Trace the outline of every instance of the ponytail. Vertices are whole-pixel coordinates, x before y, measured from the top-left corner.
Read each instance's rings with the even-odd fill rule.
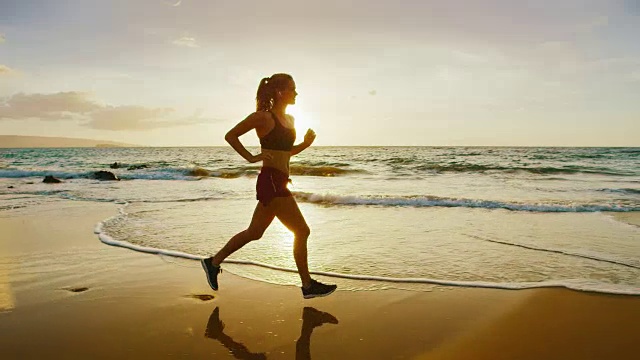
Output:
[[[273,105],[272,101],[274,97],[273,91],[271,87],[269,82],[270,78],[263,78],[260,82],[257,92],[256,99],[256,111],[269,111]]]

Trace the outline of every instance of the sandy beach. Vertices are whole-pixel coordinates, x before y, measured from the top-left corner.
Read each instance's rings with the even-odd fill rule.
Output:
[[[569,1],[182,1],[13,1],[0,3],[0,25],[0,360],[92,359],[561,360],[640,360],[640,57],[640,0]]]
[[[57,358],[61,359],[170,358],[249,359],[630,359],[637,355],[637,335],[640,331],[640,298],[636,296],[616,296],[557,289],[520,290],[516,291],[441,287],[429,292],[397,290],[367,291],[339,291],[326,298],[303,300],[298,287],[275,285],[239,277],[227,271],[221,276],[221,291],[215,293],[209,290],[199,263],[144,254],[102,244],[93,232],[96,224],[116,214],[117,204],[59,200],[52,200],[26,208],[3,211],[0,216],[0,352],[2,359]]]

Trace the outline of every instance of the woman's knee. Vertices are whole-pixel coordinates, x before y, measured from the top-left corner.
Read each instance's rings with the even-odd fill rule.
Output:
[[[297,238],[301,238],[305,239],[309,237],[310,235],[310,229],[309,227],[305,225],[305,226],[295,230],[294,232],[294,236]]]
[[[264,234],[264,230],[257,229],[253,229],[249,228],[250,229],[245,230],[245,234],[248,240],[251,241],[259,240],[263,235]]]

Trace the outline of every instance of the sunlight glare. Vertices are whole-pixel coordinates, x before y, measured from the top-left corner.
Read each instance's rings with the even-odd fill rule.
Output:
[[[303,105],[298,104],[290,106],[286,111],[295,118],[295,125],[296,131],[300,136],[304,136],[308,128],[309,129],[314,129],[315,124],[308,111],[305,111]]]
[[[0,269],[0,313],[10,311],[15,307],[15,303],[10,280],[9,269]]]

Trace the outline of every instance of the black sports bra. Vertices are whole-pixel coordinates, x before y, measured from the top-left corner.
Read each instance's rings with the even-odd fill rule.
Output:
[[[296,134],[295,129],[289,129],[283,126],[274,114],[270,111],[275,123],[274,128],[265,136],[260,139],[261,148],[265,149],[287,151],[291,151],[296,138]]]

